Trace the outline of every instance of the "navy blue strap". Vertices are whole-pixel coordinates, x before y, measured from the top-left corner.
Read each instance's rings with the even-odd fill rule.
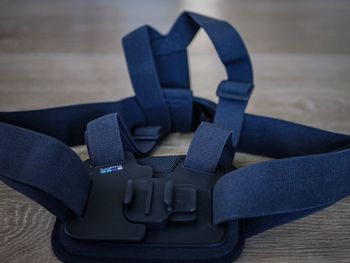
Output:
[[[242,39],[234,28],[226,22],[189,12],[184,12],[179,17],[168,34],[163,36],[152,28],[148,26],[141,27],[128,35],[123,39],[123,44],[130,74],[136,96],[141,106],[146,113],[147,118],[151,124],[157,123],[167,129],[169,115],[162,96],[163,92],[161,88],[176,89],[178,94],[190,88],[187,57],[187,47],[193,39],[200,27],[204,29],[213,43],[223,64],[224,64],[228,75],[228,80],[252,84],[253,78],[252,68],[249,56]],[[242,119],[244,110],[240,113]],[[221,124],[220,119],[217,119],[218,124]],[[230,125],[229,129],[236,129]]]
[[[171,122],[170,114],[166,102],[160,89],[160,85],[155,63],[151,49],[152,49],[151,45],[150,34],[156,35],[156,32],[152,28],[145,26],[129,34],[123,39],[124,51],[128,64],[129,74],[135,91],[136,97],[145,115],[149,125],[161,125],[166,131],[170,131],[171,127],[170,120]]]
[[[87,146],[92,166],[99,166],[114,163],[120,162],[124,160],[124,154],[118,120],[116,114],[110,114],[99,118],[87,124],[86,139],[86,144]]]
[[[157,126],[139,126],[134,132],[132,137],[127,127],[121,118],[118,113],[112,113],[101,117],[88,123],[86,134],[86,141],[92,165],[97,166],[120,162],[124,160],[124,151],[129,151],[139,156],[149,153],[156,145],[162,135],[161,127]]]
[[[234,138],[232,142],[232,146],[236,147],[239,141],[245,115],[244,113],[248,103],[250,97],[253,90],[253,86],[252,82],[223,81],[220,84],[217,90],[217,95],[219,98],[219,102],[216,111],[214,119],[214,123],[218,124],[220,127],[233,130]]]
[[[240,152],[256,155],[274,158],[283,158],[324,153],[340,150],[350,144],[350,136],[342,134],[327,131],[283,120],[267,117],[249,114],[245,114],[240,140],[237,149]],[[195,102],[202,108],[202,112],[206,113],[209,121],[215,113],[216,104],[208,100],[200,98],[195,98]]]
[[[232,138],[232,132],[228,130],[224,130],[220,128],[213,124],[203,122],[198,128],[193,138],[187,154],[185,160],[184,165],[189,168],[209,172],[215,172],[219,163],[225,167],[232,166],[233,154],[232,148],[230,147]]]
[[[5,183],[20,192],[28,196],[42,205],[58,217],[64,218],[68,212],[78,215],[83,214],[90,187],[90,181],[80,158],[69,148],[60,142],[50,137],[27,130],[2,123],[0,123],[0,179]]]
[[[119,101],[76,105],[47,109],[27,111],[9,112],[0,112],[0,121],[17,126],[48,135],[57,139],[70,146],[80,145],[84,144],[84,135],[88,122],[107,114],[117,112],[124,120],[129,131],[133,130],[140,126],[144,126],[146,122],[144,115],[137,102],[134,96]]]
[[[275,158],[291,158],[267,162],[239,169],[224,176],[215,188],[213,196],[214,200],[214,222],[219,223],[227,220],[242,219],[245,225],[245,236],[251,236],[257,234],[265,230],[300,218],[318,211],[332,204],[338,200],[350,194],[350,167],[350,153],[348,149],[350,145],[350,136],[326,131],[306,126],[272,118],[245,114],[241,138],[237,147],[238,151]],[[216,106],[203,98],[196,101],[212,115],[215,110]]]
[[[350,195],[350,150],[343,150],[343,151],[271,161],[242,168],[225,175],[216,185],[213,192],[214,203],[214,223],[217,224],[226,221],[248,218],[253,225],[253,229],[248,223],[247,230],[251,234],[265,229],[274,226],[272,215],[279,215],[278,220],[281,220],[281,214],[284,214],[285,220],[291,217],[295,219],[293,213],[312,211],[328,206],[349,195]]]

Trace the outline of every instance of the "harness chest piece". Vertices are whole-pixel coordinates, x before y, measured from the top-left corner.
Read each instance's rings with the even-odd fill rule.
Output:
[[[252,66],[246,47],[236,30],[226,22],[184,11],[179,17],[167,35],[163,35],[146,25],[129,34],[122,40],[135,96],[115,102],[90,104],[24,112],[0,112],[0,180],[41,204],[57,217],[52,236],[52,247],[57,257],[64,262],[90,262],[229,263],[239,256],[243,248],[245,239],[269,229],[321,210],[350,195],[350,136],[321,130],[289,122],[244,113],[254,87]],[[221,82],[217,90],[218,104],[193,96],[190,87],[186,48],[201,27],[207,33],[226,69],[228,79]],[[169,132],[189,132],[195,132],[186,156],[147,156]],[[278,159],[236,169],[232,164],[236,151]],[[84,162],[68,147],[83,144],[87,145],[90,158]]]
[[[161,249],[173,250],[173,259],[194,260],[193,256],[195,254],[198,262],[208,261],[208,256],[200,255],[197,251],[204,250],[210,255],[212,250],[217,256],[220,251],[228,255],[236,254],[238,231],[238,222],[225,223],[215,226],[212,221],[212,190],[217,181],[229,171],[220,166],[214,174],[184,167],[185,156],[150,157],[136,159],[132,153],[126,153],[124,162],[104,166],[92,167],[89,160],[84,163],[92,181],[92,186],[84,215],[80,217],[72,216],[58,226],[62,234],[77,241],[103,241],[115,243],[115,253],[120,256],[126,246],[133,250],[133,257],[140,254],[140,260],[148,257],[143,253],[146,248],[149,255],[156,254]],[[165,254],[161,254],[156,257],[152,256],[152,260],[165,262],[172,258],[162,259]],[[181,255],[174,252],[181,249]],[[125,255],[126,259],[132,255]]]

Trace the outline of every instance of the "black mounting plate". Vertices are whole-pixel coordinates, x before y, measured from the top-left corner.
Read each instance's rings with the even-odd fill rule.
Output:
[[[226,225],[217,226],[212,225],[212,206],[211,191],[218,179],[227,172],[221,168],[214,174],[187,168],[183,166],[184,158],[179,158],[174,166],[168,172],[154,170],[151,166],[141,165],[131,153],[126,153],[126,160],[122,163],[99,167],[92,167],[88,159],[85,163],[86,167],[93,182],[84,217],[69,217],[65,222],[65,232],[69,237],[80,240],[103,241],[112,241],[126,243],[132,242],[154,244],[178,244],[185,245],[217,244],[224,240]],[[128,211],[125,205],[126,193],[131,180],[135,180],[138,184],[143,181],[155,181],[164,180],[174,184],[195,186],[196,192],[196,209],[194,214],[193,207],[190,214],[173,214],[165,224],[161,224],[156,226],[142,222],[132,222],[128,213],[133,215],[136,211]],[[146,220],[147,216],[142,215],[140,220]],[[156,198],[162,198],[154,194]],[[154,210],[160,210],[155,206]]]

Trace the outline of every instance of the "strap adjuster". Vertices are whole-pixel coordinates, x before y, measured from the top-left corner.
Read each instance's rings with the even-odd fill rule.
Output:
[[[133,135],[134,140],[146,140],[155,141],[161,138],[163,134],[162,127],[160,126],[138,126],[134,131],[132,137]]]
[[[234,81],[224,80],[219,85],[217,90],[216,95],[221,98],[236,100],[241,101],[248,101],[253,91],[254,87],[255,86],[251,83],[239,82]]]

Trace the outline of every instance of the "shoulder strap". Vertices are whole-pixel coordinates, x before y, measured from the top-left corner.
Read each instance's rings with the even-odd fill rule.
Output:
[[[64,218],[68,212],[78,215],[83,214],[90,187],[90,181],[80,158],[69,148],[55,139],[27,130],[2,123],[0,123],[0,179],[7,184],[18,191],[28,196],[42,205],[58,217]]]
[[[190,12],[183,12],[179,17],[168,34],[164,36],[152,28],[148,26],[141,27],[128,35],[123,39],[123,44],[129,71],[137,99],[145,113],[150,123],[160,125],[167,130],[171,129],[168,108],[164,98],[163,93],[168,94],[168,90],[176,90],[176,93],[171,94],[174,100],[182,94],[187,94],[190,88],[187,55],[187,47],[191,42],[199,29],[203,28],[213,43],[216,50],[220,58],[226,69],[229,85],[222,84],[229,87],[229,91],[225,88],[220,88],[219,94],[230,93],[231,98],[233,93],[243,94],[247,93],[245,85],[236,85],[232,90],[231,83],[247,83],[251,88],[253,80],[252,68],[249,56],[246,48],[241,38],[235,29],[225,21],[218,20]],[[243,119],[246,103],[240,103],[235,107],[238,116]],[[228,127],[238,135],[241,127],[242,120],[237,122],[238,124]],[[216,119],[216,123],[222,126],[225,122],[221,115]],[[192,126],[192,120],[189,121],[181,131],[188,131],[188,127]],[[187,112],[192,109],[192,102],[190,102]],[[182,115],[187,116],[188,112]]]

